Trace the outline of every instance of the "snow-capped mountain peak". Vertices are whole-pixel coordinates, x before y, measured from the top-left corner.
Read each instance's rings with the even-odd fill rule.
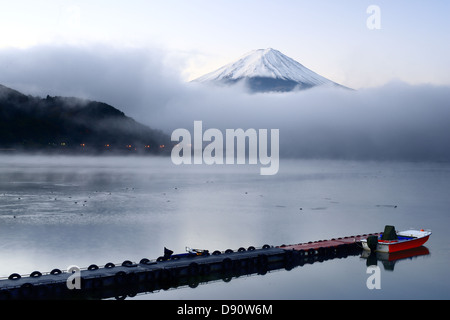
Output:
[[[305,67],[301,64],[277,50],[269,48],[254,50],[246,54],[236,61],[222,67],[195,80],[197,82],[208,82],[229,84],[238,82],[245,79],[253,91],[289,91],[295,88],[308,88],[320,85],[338,85]]]

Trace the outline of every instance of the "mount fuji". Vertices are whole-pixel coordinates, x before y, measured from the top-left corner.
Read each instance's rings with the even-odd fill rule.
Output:
[[[222,85],[230,85],[243,82],[248,89],[253,92],[283,92],[306,89],[318,86],[332,86],[346,88],[312,71],[293,59],[274,49],[273,48],[254,50],[246,54],[236,61],[222,67],[217,70],[193,80],[193,82],[206,83],[210,83]]]

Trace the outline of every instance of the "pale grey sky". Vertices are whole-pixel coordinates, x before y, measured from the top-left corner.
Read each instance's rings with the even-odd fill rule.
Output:
[[[264,0],[171,0],[159,1],[137,0],[124,1],[50,0],[38,1],[32,0],[0,1],[0,53],[7,48],[20,48],[24,50],[39,46],[73,46],[93,49],[97,44],[117,48],[158,50],[164,52],[166,57],[181,73],[184,79],[188,80],[215,69],[254,49],[272,47],[295,59],[314,71],[332,80],[353,88],[380,86],[392,80],[399,80],[414,84],[430,83],[440,85],[450,85],[450,20],[447,16],[450,11],[450,2],[443,0],[426,1],[404,0],[348,0],[344,1],[324,0],[311,1],[293,0],[268,1]],[[377,5],[380,9],[381,29],[370,30],[365,22],[372,15],[366,11],[370,5]]]

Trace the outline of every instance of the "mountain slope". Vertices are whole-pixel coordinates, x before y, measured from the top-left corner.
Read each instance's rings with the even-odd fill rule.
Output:
[[[217,70],[207,74],[194,80],[193,82],[223,84],[232,84],[243,81],[253,91],[259,92],[274,91],[290,91],[296,89],[305,89],[323,85],[344,87],[312,71],[296,61],[277,50],[270,48],[268,49],[260,49],[249,52],[238,60],[222,67]]]
[[[71,150],[99,152],[104,151],[142,151],[158,153],[162,151],[160,146],[170,144],[170,138],[161,132],[150,128],[135,121],[116,108],[104,103],[75,98],[55,97],[48,96],[44,99],[25,95],[7,87],[0,85],[0,148],[17,148],[25,150]]]

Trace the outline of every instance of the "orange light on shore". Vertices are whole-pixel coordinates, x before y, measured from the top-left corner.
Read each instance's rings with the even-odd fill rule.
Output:
[[[160,148],[165,148],[165,145],[163,144],[164,145],[160,145]]]
[[[84,143],[79,145],[82,147],[85,147],[86,145]]]

